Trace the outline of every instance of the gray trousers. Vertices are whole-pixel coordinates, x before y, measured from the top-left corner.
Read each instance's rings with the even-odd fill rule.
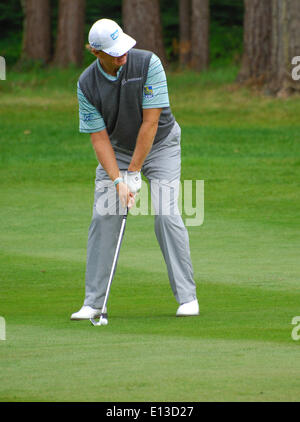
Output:
[[[181,150],[180,143],[181,131],[179,126],[176,122],[174,127],[166,138],[152,147],[142,167],[142,173],[148,179],[151,189],[151,199],[155,215],[155,233],[166,263],[170,284],[175,298],[179,304],[185,303],[196,299],[196,288],[193,278],[193,270],[190,255],[188,234],[178,210],[178,191],[181,168]],[[85,295],[84,305],[88,305],[94,308],[101,308],[103,304],[119,233],[123,214],[116,190],[103,167],[99,164],[96,171],[96,183],[92,221],[89,230],[88,238]],[[126,170],[130,164],[131,156],[114,147],[117,161],[120,170]]]

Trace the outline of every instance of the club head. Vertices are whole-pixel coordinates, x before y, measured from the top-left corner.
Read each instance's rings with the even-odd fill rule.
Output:
[[[108,323],[108,319],[106,318],[101,316],[99,320],[96,320],[92,318],[90,320],[93,326],[107,325]]]

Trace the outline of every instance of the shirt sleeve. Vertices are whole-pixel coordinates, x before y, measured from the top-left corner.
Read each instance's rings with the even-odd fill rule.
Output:
[[[91,133],[98,132],[106,128],[106,126],[102,117],[98,110],[90,103],[84,95],[80,88],[78,82],[77,87],[77,94],[79,105],[79,131],[82,133]]]
[[[149,66],[146,83],[145,82],[143,93],[143,101],[142,105],[143,109],[152,108],[164,108],[170,106],[168,92],[166,76],[164,69],[160,60],[155,54],[153,54],[150,61]]]

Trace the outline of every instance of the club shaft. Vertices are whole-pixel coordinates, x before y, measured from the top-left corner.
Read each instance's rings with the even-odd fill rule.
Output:
[[[128,208],[127,206],[126,212],[123,217],[119,236],[113,261],[110,275],[106,291],[104,302],[102,307],[102,311],[100,319],[101,319],[106,312],[106,308],[109,294],[111,285],[113,279],[117,264],[117,262],[122,241],[125,229],[128,212]]]

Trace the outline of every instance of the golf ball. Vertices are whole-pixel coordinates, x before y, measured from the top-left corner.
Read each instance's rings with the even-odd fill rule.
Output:
[[[108,324],[108,320],[106,318],[102,318],[100,324],[101,325],[107,325]]]

